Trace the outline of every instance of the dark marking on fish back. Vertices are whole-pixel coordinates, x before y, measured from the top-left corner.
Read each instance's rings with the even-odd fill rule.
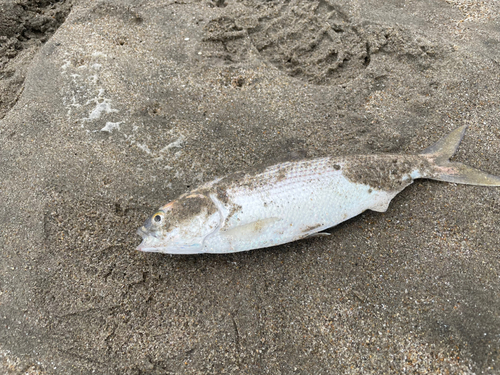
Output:
[[[214,204],[210,198],[204,195],[200,194],[192,194],[183,197],[173,202],[172,208],[168,214],[168,220],[179,223],[199,214],[204,211],[209,215],[217,211],[217,209]]]
[[[347,158],[343,159],[343,175],[352,182],[367,185],[374,189],[386,191],[400,191],[413,182],[411,175],[417,169],[423,177],[428,177],[433,175],[433,170],[432,165],[427,157],[419,155],[367,155]]]
[[[216,187],[217,198],[222,202],[226,204],[228,203],[228,199],[227,190],[219,186]]]

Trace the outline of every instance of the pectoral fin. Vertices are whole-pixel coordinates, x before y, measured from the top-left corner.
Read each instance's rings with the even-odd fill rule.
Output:
[[[273,224],[274,224],[281,219],[277,217],[268,218],[262,219],[238,226],[225,230],[221,230],[221,234],[227,237],[232,238],[236,238],[242,241],[250,240],[260,235],[267,230],[271,228]]]

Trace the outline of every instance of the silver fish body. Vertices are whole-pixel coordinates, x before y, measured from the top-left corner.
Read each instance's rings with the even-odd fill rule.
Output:
[[[467,184],[500,186],[500,178],[485,173],[459,163],[453,163],[448,160],[456,150],[465,131],[465,127],[456,130],[419,155],[372,155],[335,158],[331,157],[282,163],[251,173],[239,173],[209,182],[169,203],[149,218],[138,232],[144,239],[137,250],[179,254],[208,253],[230,253],[274,246],[308,237],[338,224],[367,210],[386,212],[391,200],[415,179],[426,178]]]

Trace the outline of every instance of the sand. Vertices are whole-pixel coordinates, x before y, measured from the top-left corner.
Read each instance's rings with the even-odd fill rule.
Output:
[[[500,189],[418,180],[394,199],[386,213],[367,212],[330,230],[331,237],[305,240],[273,248],[228,255],[173,256],[137,252],[137,229],[155,209],[203,182],[236,171],[287,158],[384,153],[417,153],[458,126],[470,127],[454,159],[500,176],[500,6],[495,0],[293,1],[226,0],[202,1],[77,1],[59,2],[0,1],[0,372],[10,374],[400,374],[497,374],[500,370]]]

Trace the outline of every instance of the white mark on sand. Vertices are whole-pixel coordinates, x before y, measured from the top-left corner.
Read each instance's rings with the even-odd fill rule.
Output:
[[[151,151],[146,144],[142,144],[136,143],[137,147],[138,147],[142,150],[146,152],[147,154],[151,154]]]
[[[120,125],[122,122],[106,122],[106,125],[99,131],[104,132],[113,133],[111,132],[115,129],[118,130],[120,129]]]
[[[66,70],[71,64],[70,60],[64,60],[63,59],[64,63],[61,67],[61,69],[65,72]]]
[[[96,102],[96,105],[89,115],[89,117],[81,120],[85,121],[89,121],[99,119],[103,113],[107,113],[105,114],[116,112],[120,112],[116,109],[111,108],[111,100],[109,99],[102,99],[102,102],[99,102],[98,98],[97,98],[90,100]]]
[[[171,143],[166,146],[159,151],[161,152],[165,152],[173,148],[182,148],[182,145],[184,141],[184,137],[182,136],[181,135],[178,139]]]
[[[96,51],[97,52],[93,52],[92,55],[94,57],[107,57],[107,55],[102,52]]]

